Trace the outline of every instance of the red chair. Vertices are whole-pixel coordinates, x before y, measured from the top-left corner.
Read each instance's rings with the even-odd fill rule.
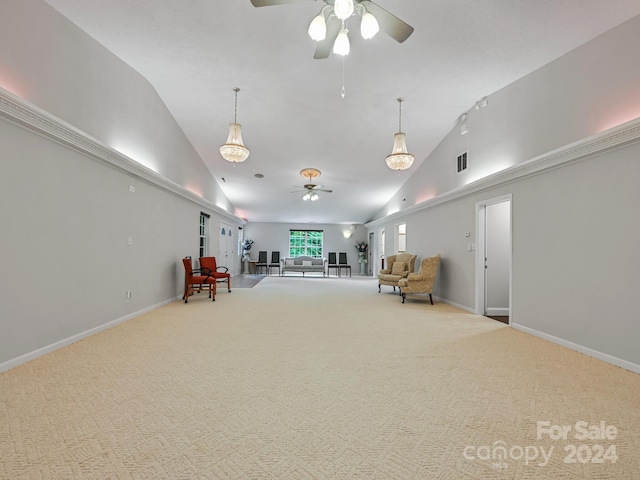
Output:
[[[213,275],[207,274],[201,275],[201,270],[192,268],[191,257],[183,257],[183,263],[185,270],[185,289],[183,297],[185,303],[188,303],[189,296],[193,294],[194,286],[198,286],[198,291],[205,290],[209,290],[209,296],[214,302],[217,286],[216,279]]]
[[[217,281],[226,282],[228,286],[228,292],[231,292],[231,274],[228,273],[228,268],[223,266],[217,266],[216,257],[200,257],[200,269],[203,274],[207,274],[211,275],[215,277]],[[217,271],[222,270],[224,271]]]

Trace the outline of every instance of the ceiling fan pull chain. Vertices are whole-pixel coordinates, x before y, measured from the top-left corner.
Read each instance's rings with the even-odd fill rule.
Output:
[[[342,59],[343,64],[342,67],[342,83],[341,96],[344,100],[346,91],[345,90],[345,56],[343,56]]]

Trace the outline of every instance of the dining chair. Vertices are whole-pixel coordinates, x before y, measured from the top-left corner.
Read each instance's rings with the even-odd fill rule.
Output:
[[[351,266],[347,264],[347,256],[346,252],[339,252],[338,270],[339,274],[339,276],[342,269],[348,270],[350,278],[351,276]]]

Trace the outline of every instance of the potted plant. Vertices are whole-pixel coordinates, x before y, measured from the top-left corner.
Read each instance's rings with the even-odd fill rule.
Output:
[[[366,264],[367,262],[366,253],[368,246],[367,242],[362,241],[358,241],[355,245],[355,247],[358,253],[358,261],[360,264],[360,271],[361,275],[365,275],[366,271]]]
[[[248,261],[250,257],[250,253],[249,253],[254,242],[254,241],[249,238],[246,238],[242,243],[243,255],[243,259],[247,261]]]

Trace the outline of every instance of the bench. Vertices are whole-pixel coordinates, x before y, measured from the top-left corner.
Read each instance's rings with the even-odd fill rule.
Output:
[[[296,257],[286,257],[281,259],[280,269],[282,277],[287,272],[301,272],[304,277],[304,274],[309,272],[322,273],[324,278],[326,271],[326,264],[327,260],[324,258],[316,258],[308,256],[300,256]]]

